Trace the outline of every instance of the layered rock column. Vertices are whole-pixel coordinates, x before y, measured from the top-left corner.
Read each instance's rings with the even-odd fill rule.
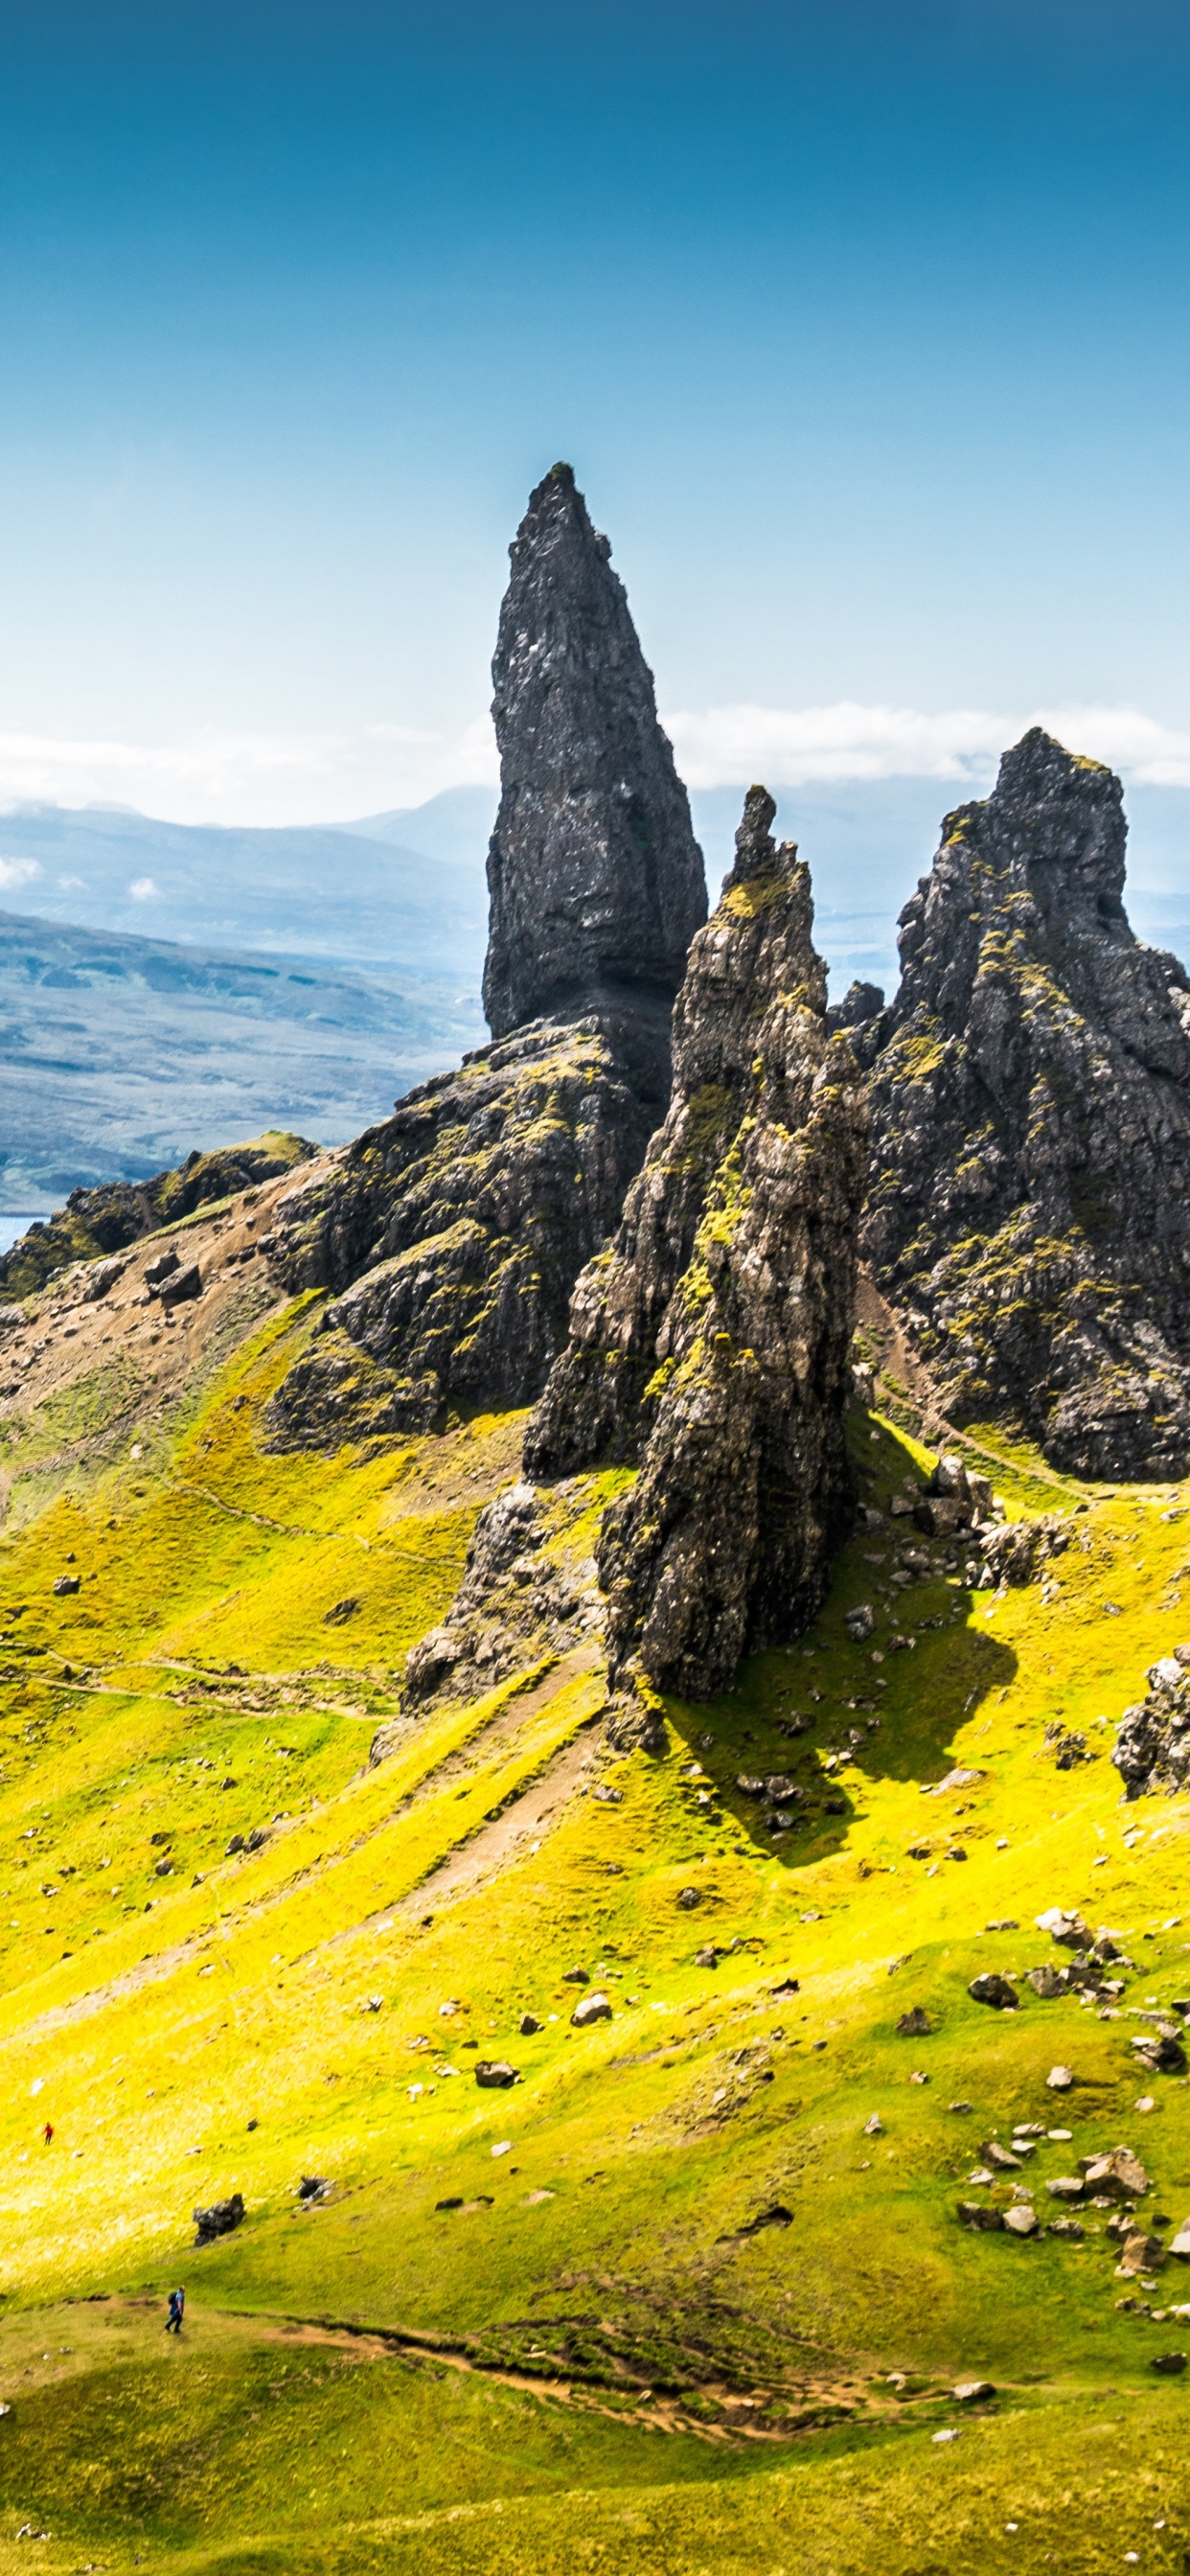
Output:
[[[1035,729],[1005,755],[993,796],[948,815],[935,864],[901,915],[902,986],[892,1007],[856,1028],[857,1053],[872,1062],[873,1162],[862,1246],[880,1284],[910,1323],[951,1420],[998,1420],[1034,1438],[1059,1468],[1092,1477],[1182,1475],[1190,1464],[1190,985],[1179,961],[1136,941],[1122,905],[1126,832],[1119,779]]]
[[[737,837],[736,860],[713,919],[696,937],[674,1016],[674,1089],[669,1113],[628,1196],[619,1236],[580,1276],[571,1305],[571,1335],[529,1428],[525,1465],[538,1476],[606,1459],[640,1460],[637,1482],[606,1516],[597,1563],[608,1601],[609,1666],[614,1683],[642,1675],[659,1688],[694,1699],[727,1685],[742,1653],[797,1636],[816,1614],[852,1502],[844,1433],[858,1218],[866,1163],[867,1119],[862,1087],[848,1043],[827,1029],[825,971],[812,946],[809,875],[792,846],[772,843],[773,799],[754,787]]]
[[[484,1009],[496,1038],[542,1014],[576,1015],[610,1000],[668,1014],[694,931],[706,920],[705,878],[684,789],[657,717],[654,688],[605,536],[595,532],[569,466],[559,463],[535,490],[515,541],[493,664],[493,714],[501,760],[502,797],[489,851],[490,938],[484,978]]]

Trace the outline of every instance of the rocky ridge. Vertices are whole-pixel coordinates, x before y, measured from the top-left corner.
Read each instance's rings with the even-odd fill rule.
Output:
[[[669,1113],[629,1194],[616,1242],[589,1265],[574,1289],[570,1342],[554,1369],[525,1441],[526,1471],[544,1477],[610,1457],[641,1464],[635,1486],[606,1513],[597,1558],[608,1603],[609,1666],[613,1684],[637,1679],[697,1699],[725,1687],[742,1653],[798,1635],[822,1603],[830,1555],[851,1516],[852,1496],[844,1442],[857,1223],[868,1132],[862,1090],[848,1044],[827,1029],[825,971],[812,946],[809,877],[792,844],[773,845],[771,796],[751,789],[718,911],[695,939],[673,1022],[674,1089]]]
[[[889,1010],[875,988],[855,988],[835,1016],[872,1072],[873,1160],[861,1245],[879,1284],[909,1323],[949,1420],[1011,1422],[1063,1469],[1094,1477],[1181,1474],[1190,1458],[1190,983],[1179,961],[1136,941],[1123,908],[1125,830],[1120,783],[1103,765],[1074,756],[1036,727],[1004,757],[993,796],[949,814],[935,864],[901,915],[902,986]]]
[[[0,1299],[17,1300],[34,1295],[68,1266],[122,1253],[143,1238],[214,1203],[271,1180],[318,1155],[317,1145],[278,1130],[247,1143],[204,1153],[193,1151],[182,1165],[161,1172],[142,1182],[117,1181],[71,1192],[64,1208],[44,1223],[34,1224],[0,1261]]]

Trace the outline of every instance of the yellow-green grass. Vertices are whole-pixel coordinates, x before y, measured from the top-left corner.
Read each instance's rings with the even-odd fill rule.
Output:
[[[1184,1802],[1122,1804],[1107,1750],[1146,1665],[1189,1630],[1186,1523],[1173,1488],[1087,1497],[1001,1447],[991,1467],[1010,1509],[1086,1505],[1047,1603],[1036,1586],[995,1599],[932,1577],[897,1606],[913,1648],[848,1641],[843,1614],[881,1581],[902,1524],[846,1548],[821,1622],[800,1646],[754,1658],[720,1702],[668,1709],[668,1756],[599,1754],[600,1678],[572,1665],[399,1727],[387,1758],[368,1767],[372,1731],[396,1717],[404,1650],[449,1604],[476,1511],[516,1451],[498,1420],[378,1456],[278,1457],[264,1449],[262,1409],[309,1321],[298,1307],[249,1337],[178,1423],[74,1481],[0,1547],[4,1682],[0,1817],[4,2181],[0,2566],[22,2520],[56,2533],[36,2553],[54,2566],[380,2567],[957,2568],[1173,2565],[1186,2389],[1149,2366],[1190,2331],[1125,2311],[1101,2215],[1084,2245],[963,2231],[955,2209],[983,2141],[1022,2118],[1073,2131],[1035,2156],[1036,2190],[1099,2144],[1134,2143],[1174,2224],[1190,2210],[1190,2119],[1182,2080],[1136,2075],[1128,2017],[1104,2022],[1072,1998],[994,2015],[966,1993],[978,1969],[1023,1970],[1049,1953],[1032,1917],[1057,1902],[1119,1930],[1137,1964],[1124,2005],[1190,1988]],[[856,1460],[880,1503],[926,1458],[887,1423],[856,1418]],[[814,1812],[774,1840],[736,1774],[797,1772]],[[238,2189],[248,2214],[237,2232],[195,2252],[189,2211]],[[1052,1719],[1086,1733],[1095,1759],[1059,1773],[1042,1740]],[[586,1552],[610,1483],[593,1481],[558,1544]],[[574,1966],[609,1993],[613,2018],[576,2031]],[[993,2379],[999,2416],[956,2420],[953,2381]],[[182,2349],[161,2333],[165,2289],[184,2278],[191,2300]],[[476,2085],[476,2059],[508,2058],[521,2079],[510,2092]],[[304,2344],[292,2329],[324,2321],[376,2335]],[[1170,2263],[1147,2304],[1174,2303],[1190,2276]],[[981,1774],[964,1789],[923,1797],[956,1763]],[[927,2008],[929,2037],[896,2035],[908,2005]],[[256,1824],[269,1830],[256,1853],[224,1854]],[[330,2186],[309,2209],[295,2196],[303,2174]],[[1046,2087],[1055,2062],[1075,2068],[1072,2093]],[[51,1592],[69,1557],[80,1593]],[[740,2232],[777,2205],[790,2222]]]

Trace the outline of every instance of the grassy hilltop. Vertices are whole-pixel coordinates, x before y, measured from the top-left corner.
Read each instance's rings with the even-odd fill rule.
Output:
[[[844,1614],[883,1588],[910,1523],[854,1539],[811,1637],[751,1662],[713,1705],[667,1704],[668,1753],[614,1757],[600,1742],[603,1684],[592,1647],[402,1728],[403,1655],[450,1602],[479,1505],[517,1470],[521,1417],[487,1418],[371,1455],[269,1455],[260,1415],[311,1326],[318,1301],[278,1306],[250,1253],[272,1203],[266,1186],[176,1228],[206,1293],[170,1325],[139,1304],[143,1244],[108,1298],[87,1306],[69,1275],[41,1295],[0,1419],[7,1516],[0,1548],[3,2182],[0,2284],[0,2568],[286,2571],[286,2576],[500,2576],[574,2567],[609,2576],[852,2576],[1190,2566],[1185,2380],[1151,2368],[1189,2336],[1190,2266],[1121,2281],[1104,2210],[1086,2210],[1084,2240],[970,2232],[955,2215],[985,2145],[1024,2121],[1046,2130],[1023,2172],[1043,2223],[1061,2210],[1045,2188],[1097,2148],[1130,2143],[1151,2177],[1145,2224],[1190,2213],[1190,2090],[1131,2062],[1141,2015],[1190,1992],[1185,1807],[1162,1797],[1123,1807],[1108,1748],[1147,1665],[1190,1631],[1190,1535],[1176,1488],[1084,1490],[989,1442],[975,1452],[1011,1512],[1066,1512],[1073,1539],[1042,1587],[973,1595],[930,1545],[891,1622],[852,1644]],[[1033,1919],[1048,1906],[1080,1907],[1136,1963],[1109,2014],[1072,1994],[997,2014],[968,1997],[973,1976],[1063,1960]],[[887,1413],[855,1414],[851,1431],[866,1498],[881,1510],[929,1461]],[[736,1778],[783,1771],[803,1789],[798,1824],[773,1839]],[[556,1548],[582,1559],[614,1479],[589,1476],[559,1518]],[[240,2191],[239,2230],[195,2251],[191,2212]],[[1053,1720],[1085,1734],[1091,1758],[1062,1771],[1043,1741]],[[186,2334],[165,2340],[164,2296],[187,2284]],[[598,1988],[613,2015],[576,2030],[575,2003]],[[507,2058],[520,2082],[482,2090],[474,2067]],[[950,2392],[981,2379],[997,2393],[974,2407]],[[896,2034],[916,2005],[929,2032]],[[926,1797],[956,1767],[976,1777]]]

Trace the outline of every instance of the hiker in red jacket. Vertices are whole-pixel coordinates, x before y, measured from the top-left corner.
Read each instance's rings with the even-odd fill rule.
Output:
[[[53,2124],[47,2120],[44,2125],[43,2135],[44,2143],[48,2146],[52,2141],[54,2134]]]

